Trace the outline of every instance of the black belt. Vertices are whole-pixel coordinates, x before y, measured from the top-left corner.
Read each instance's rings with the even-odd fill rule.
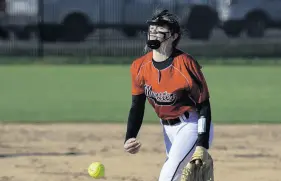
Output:
[[[161,119],[162,124],[165,125],[170,125],[171,126],[181,122],[180,118],[178,117],[179,118],[171,119],[167,120]],[[186,112],[184,114],[187,119],[189,118],[189,114],[190,113]]]

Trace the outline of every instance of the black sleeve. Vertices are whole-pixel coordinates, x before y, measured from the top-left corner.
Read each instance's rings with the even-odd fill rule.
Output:
[[[202,146],[206,148],[207,149],[209,149],[209,137],[211,121],[211,108],[209,99],[200,104],[198,108],[199,113],[200,117],[202,116],[206,118],[206,127],[205,132],[201,133],[198,133],[197,147],[198,146]]]
[[[136,138],[137,135],[141,127],[143,120],[144,112],[145,108],[145,104],[146,98],[145,94],[141,94],[141,95],[132,96],[132,104],[129,113],[127,125],[127,129],[125,138],[125,142],[130,138]]]

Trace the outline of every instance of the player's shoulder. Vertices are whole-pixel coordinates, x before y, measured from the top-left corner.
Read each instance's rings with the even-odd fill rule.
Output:
[[[132,64],[131,65],[131,70],[134,71],[138,71],[144,66],[151,62],[152,58],[152,52],[149,52],[133,60]]]
[[[202,67],[199,63],[192,55],[181,50],[177,50],[176,56],[177,54],[176,59],[178,64],[183,65],[188,67],[191,66],[195,66],[193,65],[200,67],[200,68]]]

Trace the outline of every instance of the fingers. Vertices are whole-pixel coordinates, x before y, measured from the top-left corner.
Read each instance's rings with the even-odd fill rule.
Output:
[[[132,154],[136,154],[139,150],[141,146],[140,144],[136,146],[137,147],[132,148],[129,150],[127,151]]]
[[[127,143],[123,146],[125,147],[123,148],[127,149],[137,146],[139,143],[137,141],[133,141],[135,142]]]
[[[136,138],[131,138],[126,141],[129,143],[137,141],[136,140]]]
[[[195,165],[197,166],[201,166],[202,165],[202,161],[198,159],[199,160],[195,160]]]
[[[130,153],[133,154],[137,153],[138,152],[140,147],[141,147],[141,143],[134,138],[127,140],[124,146],[125,151]]]
[[[131,138],[127,140],[124,145],[124,149],[126,149],[130,147],[132,143],[133,145],[136,141],[136,139],[135,138]]]
[[[127,147],[126,151],[128,151],[128,152],[132,150],[134,150],[140,147],[141,145],[139,142],[135,142],[135,143]]]

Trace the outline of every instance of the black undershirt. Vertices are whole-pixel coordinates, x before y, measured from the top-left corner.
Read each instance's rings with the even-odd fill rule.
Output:
[[[129,139],[130,138],[136,138],[141,127],[143,120],[146,98],[145,94],[141,94],[139,95],[133,95],[132,98],[132,102],[131,107],[129,113],[127,125],[127,130],[125,138],[125,141]],[[211,111],[210,104],[209,100],[206,101],[197,106],[198,112],[200,116],[204,116],[206,119],[206,132],[201,134],[198,133],[197,146],[202,146],[206,148],[207,150],[209,147],[209,137],[211,118]],[[162,62],[157,62],[153,60],[152,59],[154,67],[160,70],[164,69],[168,67],[172,64],[174,55],[170,57],[166,60]]]

